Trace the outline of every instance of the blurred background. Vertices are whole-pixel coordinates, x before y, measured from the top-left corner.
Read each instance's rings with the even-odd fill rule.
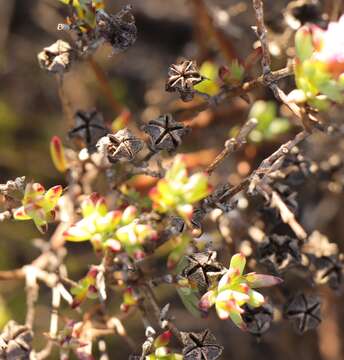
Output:
[[[132,112],[131,126],[138,125],[168,111],[184,110],[190,105],[181,104],[176,95],[163,91],[169,65],[182,57],[196,60],[199,65],[206,61],[224,65],[236,58],[244,60],[252,50],[257,38],[251,28],[255,21],[250,1],[212,0],[207,2],[208,15],[218,31],[214,32],[199,0],[131,0],[138,30],[138,41],[126,52],[112,56],[110,47],[103,47],[93,56],[107,76],[118,103],[128,108]],[[57,24],[63,22],[67,10],[58,0],[0,0],[0,184],[21,175],[48,186],[65,183],[52,164],[49,153],[49,141],[53,135],[58,135],[69,145],[66,134],[70,127],[64,120],[55,77],[39,69],[36,54],[60,38],[68,40],[68,34],[57,31]],[[318,289],[323,298],[323,322],[317,330],[308,332],[302,336],[295,334],[287,321],[281,321],[281,312],[277,311],[275,321],[270,331],[260,340],[239,331],[229,322],[221,322],[213,316],[205,320],[196,319],[186,312],[173,289],[163,287],[158,295],[162,303],[171,302],[173,314],[180,328],[191,331],[209,327],[225,348],[223,359],[339,360],[344,358],[344,318],[343,295],[337,294],[325,287]],[[181,151],[189,154],[189,163],[201,168],[210,163],[230,134],[231,129],[246,120],[251,106],[240,98],[234,98],[213,110],[207,110],[192,118],[186,111],[179,118],[192,127],[193,131],[185,140]],[[318,229],[343,250],[343,191],[332,191],[328,184],[343,180],[343,169],[339,165],[334,180],[327,177],[320,182],[311,178],[297,188],[301,211],[300,221],[309,232]],[[95,107],[104,114],[105,121],[109,124],[118,116],[104,98],[94,73],[87,62],[80,62],[64,76],[64,88],[73,110],[88,110]],[[38,234],[31,222],[1,222],[0,227],[0,270],[14,269],[30,262],[40,253],[34,244]],[[261,137],[221,165],[211,181],[215,184],[229,180],[235,183],[295,132],[298,128],[293,124],[277,136]],[[266,17],[272,49],[274,70],[286,65],[286,53],[292,57],[292,31],[285,22],[285,10],[290,0],[264,0]],[[25,320],[24,281],[7,281],[0,284],[0,329],[11,318],[22,324]],[[310,159],[326,165],[331,155],[337,155],[341,164],[344,143],[340,136],[329,138],[321,134],[316,134],[301,148]],[[68,245],[67,265],[71,278],[77,280],[87,272],[88,265],[96,262],[89,244]],[[42,334],[47,331],[50,311],[50,292],[42,286],[36,316],[37,333]],[[131,351],[119,337],[107,337],[111,359],[126,359]],[[327,19],[340,13],[341,1],[313,1],[320,14],[326,14]],[[127,323],[127,331],[137,340],[138,350],[144,337],[143,326],[137,316],[132,316]],[[268,89],[259,88],[253,92],[251,100],[261,99],[275,101]],[[108,13],[118,12],[128,2],[119,0],[107,0],[106,4]],[[336,108],[324,117],[342,120],[342,109]],[[292,78],[281,82],[281,86],[287,91],[293,88]],[[275,105],[279,115],[289,118],[288,110]],[[115,313],[121,300],[114,297],[111,305]],[[304,283],[295,279],[295,291],[303,289]],[[38,348],[44,345],[44,336],[35,340]],[[252,77],[260,73],[260,66],[252,70]],[[305,14],[318,19],[319,13]]]

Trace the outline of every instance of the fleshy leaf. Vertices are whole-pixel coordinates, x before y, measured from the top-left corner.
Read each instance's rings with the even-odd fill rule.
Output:
[[[25,207],[23,206],[14,211],[13,216],[15,220],[30,220],[31,218],[25,211]]]
[[[269,287],[280,284],[283,280],[281,278],[269,275],[259,274],[253,273],[249,273],[245,275],[245,279],[250,287],[254,288],[265,287]]]
[[[154,342],[154,347],[157,348],[161,347],[166,346],[168,345],[172,336],[172,335],[171,331],[167,330],[156,338]]]
[[[66,240],[70,241],[77,242],[85,241],[90,239],[90,233],[86,230],[76,224],[76,226],[74,226],[70,227],[67,231],[66,230],[63,234]]]
[[[43,186],[41,184],[37,183],[28,183],[26,186],[24,194],[23,203],[24,205],[29,203],[37,199],[38,197],[41,201],[40,195],[41,196],[44,194],[45,190]]]
[[[215,303],[216,299],[216,292],[212,290],[211,290],[207,292],[201,297],[201,298],[199,302],[199,308],[204,311],[208,311]]]
[[[66,159],[64,153],[64,148],[62,144],[61,139],[57,136],[53,136],[53,137],[50,142],[50,152],[52,160],[56,169],[60,172],[65,172],[68,168]]]
[[[258,292],[254,290],[250,290],[249,295],[250,297],[248,303],[250,305],[253,307],[258,307],[262,306],[265,302],[264,296]]]
[[[311,30],[308,26],[304,26],[299,29],[298,30],[295,35],[295,45],[296,53],[298,57],[302,62],[307,59],[309,59],[312,55],[314,51],[314,49]]]
[[[124,210],[121,218],[121,222],[125,225],[126,225],[132,222],[137,216],[137,209],[136,207],[131,205],[132,206],[127,206],[125,210]]]
[[[246,259],[244,255],[240,253],[236,253],[238,254],[233,255],[230,262],[230,269],[234,269],[240,275],[242,274],[246,264]]]
[[[62,195],[63,189],[61,185],[58,185],[51,188],[45,193],[44,198],[45,202],[45,206],[44,207],[46,211],[49,211],[55,208],[60,197]]]
[[[229,312],[229,316],[234,324],[239,328],[244,331],[246,330],[246,326],[241,315],[239,311],[236,311],[234,310]]]

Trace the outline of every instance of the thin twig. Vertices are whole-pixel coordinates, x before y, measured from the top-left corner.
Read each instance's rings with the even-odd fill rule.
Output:
[[[141,290],[143,294],[145,299],[149,304],[153,311],[153,314],[156,320],[160,326],[162,326],[161,319],[161,310],[156,300],[155,295],[153,291],[150,286],[151,285],[141,286]],[[182,345],[183,343],[181,333],[173,323],[172,321],[165,319],[164,320],[166,326],[173,334],[178,340]]]
[[[96,77],[103,95],[107,98],[107,100],[115,114],[119,114],[123,111],[124,107],[117,100],[113,95],[113,91],[109,82],[103,70],[95,60],[91,57],[90,56],[87,60]]]
[[[271,187],[267,183],[263,183],[258,186],[258,189],[269,196],[270,200],[270,206],[277,209],[280,215],[283,222],[289,225],[295,234],[300,240],[304,240],[307,238],[307,234],[303,227],[299,224],[294,215],[284,202],[280,196],[276,191],[273,191]]]
[[[258,86],[266,86],[266,81],[263,75],[262,75],[257,78],[252,80],[247,81],[242,84],[234,86],[224,86],[221,91],[217,94],[209,98],[209,100],[200,103],[190,108],[185,108],[174,111],[170,111],[175,119],[182,121],[196,115],[201,112],[214,107],[218,106],[219,104],[229,100],[234,97],[239,96],[250,91]],[[271,72],[270,81],[276,82],[282,79],[293,75],[294,73],[292,67],[288,66],[287,67]]]
[[[291,149],[310,135],[307,131],[300,131],[294,138],[283,144],[272,154],[261,162],[257,169],[252,172],[249,176],[244,179],[237,185],[233,187],[228,184],[220,186],[213,191],[214,192],[200,202],[200,206],[194,210],[193,217],[191,222],[194,227],[194,236],[198,236],[202,235],[201,226],[204,216],[214,208],[229,209],[233,207],[228,205],[233,196],[244,190],[248,190],[248,193],[253,193],[255,189],[262,180],[264,180],[264,176],[268,175],[272,169],[276,170],[274,164],[291,151]],[[281,162],[277,163],[280,167]]]
[[[264,15],[263,4],[262,0],[252,0],[256,19],[257,26],[254,28],[261,43],[262,53],[262,57],[261,61],[263,73],[263,77],[264,76],[271,74],[271,62],[267,38],[267,31],[264,22]]]
[[[27,306],[26,319],[25,324],[31,328],[33,328],[33,325],[35,317],[35,304],[38,298],[39,287],[37,283],[37,270],[35,267],[31,265],[27,265],[25,268],[26,284],[26,300]]]
[[[309,117],[308,112],[301,108],[295,103],[290,101],[287,96],[283,90],[279,88],[274,78],[273,73],[271,69],[271,59],[269,51],[268,41],[267,36],[267,30],[264,21],[264,17],[263,0],[252,0],[256,21],[257,26],[253,27],[259,40],[261,44],[262,52],[262,56],[261,63],[263,74],[263,80],[264,84],[270,88],[274,95],[277,100],[285,104],[294,115],[300,120],[301,120],[302,124],[307,131],[311,132],[312,126],[313,125]]]
[[[58,92],[62,107],[65,118],[69,127],[73,126],[74,119],[74,114],[70,103],[65,93],[63,86],[63,76],[61,75],[57,75],[56,78],[58,86]]]
[[[128,334],[120,318],[118,317],[112,316],[107,322],[107,327],[116,331],[116,333],[122,337],[126,342],[133,352],[136,348],[136,344],[135,342]]]
[[[217,156],[213,162],[207,167],[206,172],[210,175],[221,162],[228,156],[239,149],[243,145],[246,143],[246,138],[251,131],[258,123],[257,119],[251,118],[244,124],[240,130],[238,135],[234,138],[229,139],[225,142],[225,146],[221,153]]]

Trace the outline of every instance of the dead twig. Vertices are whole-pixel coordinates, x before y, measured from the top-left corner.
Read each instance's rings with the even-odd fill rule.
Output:
[[[87,60],[96,77],[98,82],[100,86],[100,89],[110,105],[115,114],[120,114],[124,108],[117,100],[113,95],[113,91],[107,78],[104,72],[97,62],[91,57],[90,56]]]
[[[283,222],[289,225],[295,234],[300,240],[304,240],[307,238],[307,234],[303,227],[299,224],[294,215],[284,202],[280,196],[277,192],[272,190],[271,186],[265,183],[258,185],[258,191],[262,193],[270,199],[270,207],[277,209],[280,215]]]
[[[294,138],[283,144],[272,154],[261,162],[257,169],[252,172],[249,176],[244,179],[237,185],[232,187],[229,183],[218,187],[209,196],[202,200],[198,208],[195,208],[191,222],[194,227],[194,236],[200,236],[202,233],[201,228],[203,219],[207,213],[216,208],[219,208],[224,211],[229,211],[232,207],[231,199],[240,192],[247,189],[249,194],[252,194],[256,188],[261,182],[266,180],[265,176],[267,176],[272,171],[276,171],[281,165],[281,159],[290,152],[292,148],[307,138],[310,134],[304,130],[297,134]]]
[[[248,135],[251,131],[258,123],[257,119],[251,118],[243,125],[239,132],[237,136],[226,141],[224,148],[222,151],[208,167],[207,166],[206,172],[210,175],[226,157],[230,155],[234,152],[238,150],[240,147],[246,143],[246,139]]]
[[[173,117],[179,121],[187,120],[191,117],[196,115],[201,112],[215,107],[224,102],[248,92],[259,86],[266,86],[266,81],[263,74],[257,78],[247,81],[239,85],[233,86],[224,86],[219,93],[211,97],[207,100],[197,104],[192,107],[169,111],[172,113]],[[272,72],[269,77],[271,81],[276,82],[282,79],[293,75],[294,74],[293,70],[291,66],[286,67]]]

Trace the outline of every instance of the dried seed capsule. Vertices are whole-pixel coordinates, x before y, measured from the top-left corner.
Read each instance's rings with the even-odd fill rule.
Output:
[[[182,138],[189,130],[182,124],[174,121],[171,114],[165,114],[154,120],[149,121],[149,123],[143,127],[143,130],[149,135],[150,139],[150,146],[153,151],[164,150],[173,151],[181,144]]]
[[[181,217],[175,216],[171,218],[170,227],[171,227],[170,232],[171,230],[172,234],[178,234],[182,233],[185,229],[185,222]]]
[[[320,324],[321,320],[321,315],[320,310],[321,304],[319,296],[301,294],[294,297],[285,305],[284,312],[284,316],[294,322],[295,328],[299,333],[304,333],[305,331],[314,329]]]
[[[291,1],[288,5],[284,12],[284,15],[286,22],[291,28],[296,29],[303,25],[307,23],[313,23],[319,25],[319,26],[324,25],[325,22],[323,18],[322,19],[321,3],[319,0],[311,0],[313,1],[305,0],[299,0],[295,1]]]
[[[291,190],[291,188],[287,185],[279,183],[274,183],[273,188],[280,196],[286,205],[292,213],[297,214],[299,206],[297,200],[298,196],[297,192]],[[276,209],[269,206],[264,206],[260,210],[264,217],[265,221],[271,224],[272,223],[275,225],[282,223],[282,218],[281,220],[280,212]]]
[[[86,145],[89,150],[94,150],[96,144],[99,139],[104,136],[109,132],[105,125],[104,120],[102,114],[94,109],[94,110],[88,112],[84,111],[77,111],[75,115],[75,127],[70,130],[68,134],[70,138],[81,138]]]
[[[331,243],[328,238],[323,234],[318,231],[314,231],[309,237],[307,242],[303,246],[301,251],[311,258],[328,257],[338,254],[338,245],[335,243]]]
[[[96,16],[96,30],[98,37],[103,38],[106,42],[110,43],[114,50],[114,52],[119,52],[125,50],[135,43],[137,36],[137,29],[135,23],[135,18],[131,12],[132,8],[129,4],[121,10],[118,14],[112,15],[107,14],[104,10],[97,11]]]
[[[105,151],[109,161],[115,163],[118,161],[132,161],[137,153],[143,148],[143,141],[137,138],[127,129],[123,129],[114,134],[108,134],[108,136],[100,139],[97,145],[98,151]]]
[[[181,334],[184,345],[183,352],[183,360],[215,360],[219,358],[223,351],[223,347],[217,344],[215,336],[207,329],[200,333],[194,333],[182,332]]]
[[[273,308],[270,304],[266,304],[260,307],[254,308],[246,304],[243,306],[244,312],[242,316],[246,326],[247,331],[251,333],[252,335],[256,336],[260,336],[269,330],[271,323],[273,319]]]
[[[292,264],[296,264],[300,263],[301,259],[301,255],[298,240],[285,235],[280,235],[274,234],[266,239],[263,243],[259,245],[258,250],[258,256],[260,261],[268,266],[270,266],[275,270],[281,270],[286,268]]]
[[[187,256],[188,263],[182,274],[184,276],[189,280],[190,284],[198,288],[198,289],[202,294],[206,292],[211,284],[216,280],[222,275],[223,265],[216,261],[216,252],[206,252],[202,253],[197,253]]]
[[[343,273],[343,260],[341,256],[334,255],[332,256],[324,256],[315,259],[314,264],[316,268],[315,281],[320,284],[327,283],[332,289],[337,290],[342,285]]]
[[[46,70],[52,73],[62,73],[67,72],[71,64],[73,56],[73,51],[69,43],[58,39],[55,43],[50,46],[43,49],[43,51],[38,54],[38,60],[40,65],[42,69]]]
[[[204,78],[199,72],[195,62],[190,60],[185,60],[178,64],[172,64],[169,69],[168,74],[168,79],[166,83],[166,91],[173,92],[178,91],[180,96],[183,101],[187,102],[192,100],[194,95],[194,91],[193,86],[201,82]]]
[[[14,321],[10,320],[4,328],[0,336],[0,359],[26,360],[30,358],[30,355],[32,346],[33,334],[31,330],[27,326],[19,325]]]

